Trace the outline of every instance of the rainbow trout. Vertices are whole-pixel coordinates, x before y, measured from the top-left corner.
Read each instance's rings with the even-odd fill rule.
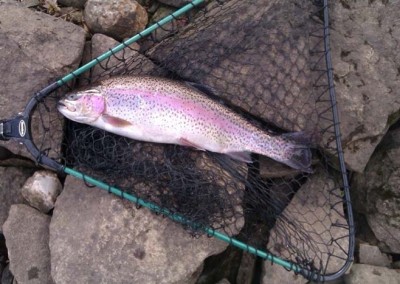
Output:
[[[121,76],[104,80],[89,89],[73,92],[67,95],[65,99],[59,101],[58,110],[67,118],[77,122],[86,124],[120,135],[137,140],[159,143],[176,144],[226,154],[237,160],[249,163],[251,162],[250,152],[267,156],[296,169],[309,172],[311,163],[311,152],[303,133],[299,132],[280,135],[272,135],[258,128],[228,108],[218,103],[196,88],[188,84],[161,78],[142,76]]]

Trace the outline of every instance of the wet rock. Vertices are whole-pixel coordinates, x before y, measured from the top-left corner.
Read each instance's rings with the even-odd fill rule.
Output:
[[[300,257],[301,261],[313,262],[317,269],[321,269],[327,274],[336,272],[344,266],[349,246],[347,223],[345,216],[339,187],[328,174],[319,168],[298,191],[283,212],[279,216],[271,232],[268,245],[269,250],[277,256],[297,263],[296,257]],[[264,269],[271,271],[280,271],[280,268],[270,268],[268,263],[264,263]]]
[[[379,143],[389,127],[400,117],[400,102],[397,91],[400,87],[400,82],[398,68],[400,64],[400,58],[398,51],[400,36],[397,19],[400,12],[400,3],[396,1],[333,1],[330,12],[332,21],[331,40],[334,69],[338,71],[335,76],[335,85],[340,114],[342,137],[344,148],[345,161],[350,169],[359,172],[363,171],[375,148]]]
[[[57,200],[56,205],[50,227],[50,244],[52,267],[52,276],[56,282],[65,283],[77,282],[84,283],[89,281],[109,283],[131,283],[133,278],[138,283],[186,283],[193,280],[193,274],[198,272],[205,258],[213,254],[217,254],[226,248],[227,244],[204,235],[195,240],[180,225],[160,216],[155,215],[145,208],[137,210],[133,204],[122,200],[96,188],[87,188],[83,182],[68,176],[65,182],[64,190]]]
[[[0,229],[3,224],[7,218],[11,205],[25,202],[20,190],[26,180],[32,175],[33,171],[32,169],[22,169],[10,167],[0,167],[0,222]]]
[[[211,2],[208,7],[209,12],[203,17],[197,18],[174,37],[165,39],[148,52],[149,56],[156,61],[165,64],[166,68],[174,71],[183,78],[210,86],[215,90],[216,95],[228,101],[234,105],[281,128],[292,131],[310,129],[315,127],[317,117],[311,83],[309,79],[310,75],[308,36],[308,17],[307,13],[311,13],[310,2],[300,2],[291,0],[279,1],[268,1],[258,0],[249,5],[244,1],[230,1],[221,9],[216,2]]]
[[[192,1],[189,0],[161,0],[158,2],[175,7],[180,7]]]
[[[363,264],[353,264],[349,274],[345,275],[344,282],[346,284],[374,284],[378,283],[387,284],[396,284],[400,283],[399,281],[400,277],[400,273],[398,270],[390,269],[385,267],[381,267]]]
[[[400,241],[398,237],[400,234],[400,217],[398,213],[400,209],[400,161],[398,157],[400,156],[400,129],[395,129],[387,134],[378,147],[368,163],[364,173],[355,175],[351,186],[354,207],[356,211],[365,214],[369,225],[378,240],[382,243],[380,246],[381,250],[385,252],[400,253]]]
[[[48,213],[50,210],[54,208],[54,204],[58,195],[61,194],[62,186],[56,174],[48,171],[36,171],[33,176],[28,179],[22,188],[22,194],[25,199],[31,206],[35,208],[44,213]]]
[[[303,284],[308,283],[308,279],[307,281],[303,276],[294,274],[294,273],[286,270],[286,269],[279,265],[275,264],[272,265],[270,262],[266,261],[263,265],[262,279],[261,283],[264,284],[279,284],[284,283]]]
[[[87,0],[57,0],[58,3],[65,6],[79,8],[79,9],[83,9]]]
[[[10,269],[18,283],[37,283],[39,284],[54,283],[50,274],[50,253],[48,245],[49,237],[49,229],[50,217],[26,205],[18,204],[11,207],[8,219],[3,225],[3,229],[6,240],[10,262]]]
[[[18,112],[22,111],[32,95],[59,77],[75,69],[80,64],[85,37],[83,29],[75,25],[53,17],[47,14],[34,12],[29,9],[12,5],[0,4],[0,47],[2,51],[0,55],[0,83],[2,87],[0,91],[0,119],[6,119],[15,116]],[[44,129],[50,128],[51,132],[46,134],[53,138],[47,139],[43,149],[50,149],[48,155],[56,157],[61,145],[61,134],[62,126],[58,119],[58,115],[55,111],[51,116],[43,116],[41,121],[36,114],[31,126],[34,141],[42,141]],[[0,142],[16,155],[22,155],[31,158],[25,147],[18,145],[13,141]],[[42,123],[46,125],[42,129]]]
[[[133,0],[101,1],[103,0],[88,0],[85,6],[84,14],[85,22],[93,33],[102,33],[119,40],[132,36],[144,29],[148,21],[147,12],[140,4]]]
[[[375,266],[390,267],[391,265],[391,258],[389,255],[385,254],[380,251],[379,247],[375,246],[372,246],[368,244],[360,244],[359,251],[359,263],[364,264],[366,264]]]

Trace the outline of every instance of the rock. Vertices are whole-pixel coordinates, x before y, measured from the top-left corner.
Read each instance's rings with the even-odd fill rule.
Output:
[[[390,256],[381,252],[377,246],[372,246],[368,244],[360,244],[359,251],[359,263],[364,264],[372,265],[375,266],[390,267],[392,262]]]
[[[192,1],[189,0],[161,0],[158,2],[175,7],[180,7]]]
[[[365,214],[369,225],[378,240],[384,244],[383,251],[391,253],[400,253],[400,241],[398,237],[400,234],[400,217],[398,213],[400,209],[400,162],[398,158],[400,155],[400,129],[395,129],[387,134],[372,156],[363,174],[355,174],[352,182],[351,193],[355,211]]]
[[[83,9],[87,0],[57,0],[58,3],[65,6],[69,7],[73,7],[81,9]]]
[[[11,118],[24,109],[28,101],[34,93],[40,90],[59,77],[75,69],[80,64],[85,37],[83,29],[75,25],[42,13],[34,12],[30,9],[12,5],[0,4],[0,50],[0,84],[2,88],[0,92],[0,119],[6,119]],[[38,115],[34,115],[31,130],[34,140],[42,142],[43,130],[49,128],[51,132],[46,134],[53,139],[46,139],[42,149],[50,149],[47,154],[52,157],[59,157],[59,151],[61,146],[62,132],[61,120],[54,118],[58,115],[56,111],[51,116],[43,115],[41,121]],[[0,144],[10,150],[15,154],[32,158],[25,148],[18,145],[13,141],[0,142]],[[47,102],[50,109],[55,109],[50,102]],[[41,123],[45,124],[43,129]]]
[[[347,284],[400,284],[400,272],[396,270],[387,268],[385,267],[381,267],[363,264],[353,264],[349,274],[345,275],[345,279],[344,283]]]
[[[192,238],[180,225],[160,216],[154,214],[144,208],[137,210],[134,204],[127,202],[98,189],[86,187],[82,182],[68,175],[66,179],[63,191],[57,200],[50,227],[50,243],[52,270],[52,276],[56,283],[84,283],[91,281],[98,283],[131,283],[133,278],[136,283],[194,283],[193,273],[197,273],[206,257],[221,252],[226,248],[227,244],[205,235],[201,236],[197,239]]]
[[[400,12],[400,3],[396,1],[383,2],[379,1],[333,1],[331,7],[331,44],[333,67],[338,71],[335,76],[335,84],[341,124],[341,131],[344,150],[345,160],[349,169],[362,173],[374,150],[388,129],[400,116],[400,101],[395,90],[400,88],[399,70],[400,58],[398,51],[398,43],[400,39],[400,31],[396,20]]]
[[[308,283],[308,279],[307,281],[303,276],[299,275],[297,275],[292,272],[287,271],[286,269],[279,265],[275,264],[272,265],[269,261],[265,261],[263,265],[262,279],[261,284],[280,284],[284,283],[303,284]]]
[[[138,52],[139,48],[139,45],[135,43],[129,47],[113,56],[109,59],[96,66],[92,69],[90,74],[85,73],[84,75],[87,79],[81,79],[80,85],[84,85],[88,83],[90,78],[90,84],[100,79],[104,79],[112,76],[124,74],[137,75],[141,74],[152,75],[160,75],[165,73],[147,58]],[[94,34],[91,41],[91,46],[87,46],[85,50],[86,55],[84,59],[84,63],[88,62],[104,53],[105,52],[119,44],[117,41],[105,35],[99,34]],[[119,60],[118,58],[123,59],[124,57],[125,61]]]
[[[88,0],[85,6],[84,15],[85,22],[93,33],[102,33],[119,40],[123,40],[125,38],[133,36],[144,29],[148,22],[148,18],[146,10],[134,0],[120,0],[112,1],[92,0]]]
[[[294,262],[301,261],[313,262],[316,269],[321,269],[326,274],[334,273],[340,270],[346,262],[349,245],[349,241],[347,223],[343,209],[343,205],[341,197],[340,188],[327,173],[319,168],[298,191],[283,212],[279,216],[273,228],[270,233],[268,248],[275,255]],[[281,268],[269,268],[270,263],[266,263],[263,268],[271,271],[281,271]],[[301,258],[296,261],[296,257]]]
[[[33,172],[33,169],[24,169],[9,167],[0,167],[0,222],[0,229],[3,224],[7,218],[11,205],[24,202],[24,200],[20,190],[24,183]]]
[[[36,171],[33,176],[28,179],[22,188],[22,194],[25,199],[33,207],[44,213],[48,213],[54,206],[57,197],[61,192],[62,186],[56,174],[48,171]]]
[[[183,78],[209,86],[215,90],[216,95],[228,101],[232,104],[276,126],[291,131],[315,129],[317,116],[310,78],[308,35],[308,13],[312,12],[311,2],[299,2],[294,0],[276,1],[253,1],[251,6],[245,1],[236,1],[225,2],[221,9],[215,1],[210,3],[205,16],[196,19],[175,36],[164,40],[147,52],[148,56]]]
[[[50,253],[48,245],[49,237],[49,229],[50,217],[41,213],[34,209],[26,205],[18,204],[11,207],[8,219],[3,225],[3,229],[6,240],[10,262],[10,269],[18,283],[37,283],[39,284],[54,283],[50,274]]]

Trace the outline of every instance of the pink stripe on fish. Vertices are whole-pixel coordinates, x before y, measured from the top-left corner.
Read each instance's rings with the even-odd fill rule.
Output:
[[[183,99],[178,97],[174,94],[163,93],[159,92],[154,92],[144,91],[139,89],[113,88],[107,91],[115,95],[127,95],[131,96],[134,95],[143,100],[149,103],[156,105],[170,106],[172,110],[181,110],[193,118],[198,119],[202,121],[226,130],[230,127],[229,131],[243,132],[244,129],[234,123],[228,118],[222,117],[220,112],[209,109],[204,105],[196,101],[191,102],[187,99]]]

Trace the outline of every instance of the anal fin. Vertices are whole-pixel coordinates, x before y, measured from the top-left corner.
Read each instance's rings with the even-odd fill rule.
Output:
[[[243,162],[248,163],[252,163],[251,154],[252,153],[246,152],[227,152],[226,154],[232,158],[233,159]]]
[[[199,150],[205,151],[206,150],[202,147],[184,138],[180,138],[179,140],[179,144],[183,146],[186,146],[195,148]]]

